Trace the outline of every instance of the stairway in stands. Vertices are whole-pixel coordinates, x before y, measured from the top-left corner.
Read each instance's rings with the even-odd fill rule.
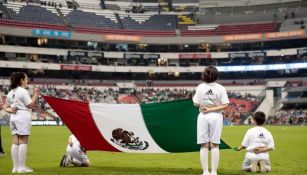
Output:
[[[67,19],[61,11],[60,9],[56,8],[57,13],[58,13],[65,23],[68,28],[72,31],[74,31],[74,27],[72,25]]]
[[[104,0],[100,0],[100,5],[102,9],[107,9],[106,4],[105,6],[105,1]]]
[[[114,13],[115,16],[118,22],[118,25],[121,26],[119,27],[123,29],[124,27],[124,26],[121,19],[120,18],[119,14],[118,13]]]

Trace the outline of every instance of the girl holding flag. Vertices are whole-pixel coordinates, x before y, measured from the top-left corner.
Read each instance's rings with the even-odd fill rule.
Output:
[[[12,136],[11,157],[12,155],[13,166],[12,173],[28,173],[33,172],[33,170],[25,166],[26,157],[27,151],[27,146],[29,138],[31,127],[31,120],[32,118],[31,113],[31,109],[35,106],[38,97],[40,93],[38,89],[34,87],[34,94],[32,100],[29,94],[25,88],[27,87],[28,83],[28,79],[27,75],[23,72],[13,72],[10,78],[11,83],[10,88],[11,89],[7,96],[5,107],[6,112],[10,113],[10,127]]]

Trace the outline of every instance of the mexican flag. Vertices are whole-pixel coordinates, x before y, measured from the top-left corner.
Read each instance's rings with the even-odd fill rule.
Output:
[[[164,153],[187,152],[199,151],[200,146],[196,144],[196,132],[198,109],[194,108],[192,100],[185,100],[169,102],[146,104],[114,104],[90,103],[61,99],[47,96],[43,96],[49,104],[78,139],[83,147],[87,150],[97,150],[119,152],[144,153]],[[222,149],[229,149],[230,147],[222,141],[220,147]]]

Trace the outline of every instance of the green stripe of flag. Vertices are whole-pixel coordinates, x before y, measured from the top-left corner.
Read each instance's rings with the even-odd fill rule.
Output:
[[[146,104],[142,104],[141,107],[142,112],[146,126],[150,134],[158,145],[163,149],[169,152],[186,152],[199,151],[200,146],[196,144],[197,130],[197,117],[199,113],[198,109],[193,106],[192,100],[181,100],[179,101],[160,103]],[[222,149],[230,149],[230,147],[222,141],[220,147]]]

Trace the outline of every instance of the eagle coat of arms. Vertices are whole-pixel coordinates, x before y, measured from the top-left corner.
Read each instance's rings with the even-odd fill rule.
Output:
[[[116,144],[124,148],[132,150],[146,150],[149,146],[148,142],[146,141],[140,141],[139,137],[135,137],[133,132],[130,132],[121,128],[117,128],[112,131],[112,137],[110,140]]]

